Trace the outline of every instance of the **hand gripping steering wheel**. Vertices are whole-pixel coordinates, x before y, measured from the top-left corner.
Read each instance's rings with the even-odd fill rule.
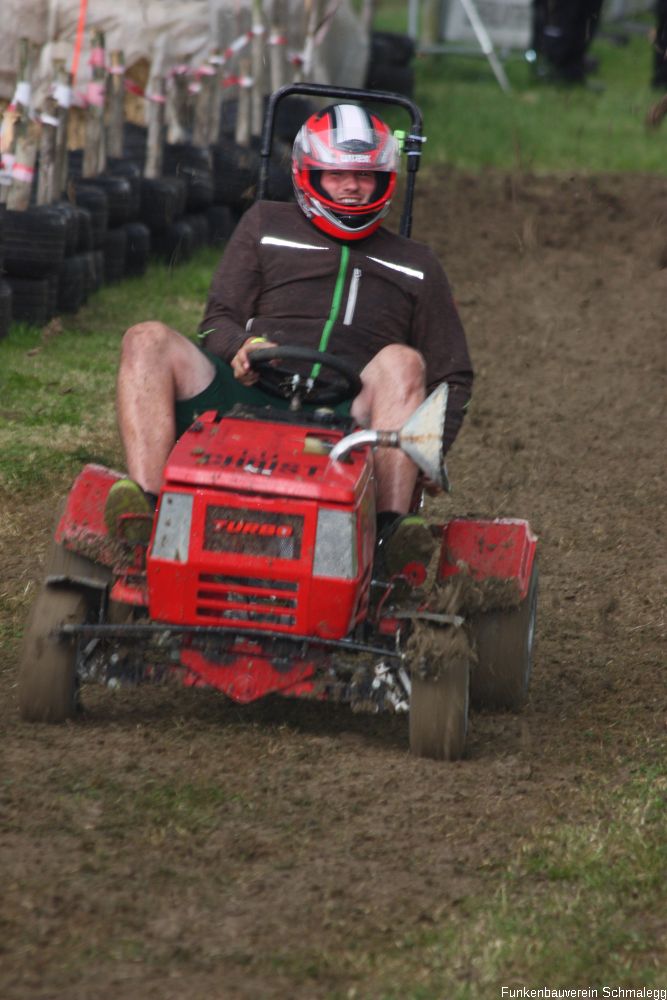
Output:
[[[284,345],[251,350],[247,352],[251,367],[259,373],[257,386],[269,394],[281,398],[290,400],[293,408],[297,408],[303,403],[324,405],[337,403],[356,397],[362,389],[361,378],[350,365],[331,354],[303,347]],[[302,375],[287,366],[275,365],[275,362],[303,362],[314,365],[310,375]],[[336,372],[340,377],[327,383],[321,379],[319,370],[323,368]]]

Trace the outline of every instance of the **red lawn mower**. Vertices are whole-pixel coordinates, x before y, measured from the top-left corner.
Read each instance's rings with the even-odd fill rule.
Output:
[[[398,431],[360,430],[330,407],[339,399],[355,397],[361,387],[357,374],[334,356],[300,348],[278,347],[256,351],[253,360],[266,391],[290,398],[290,410],[239,405],[227,413],[205,412],[177,441],[168,459],[149,545],[128,541],[108,534],[103,515],[108,490],[122,473],[88,464],[75,481],[59,517],[43,583],[26,628],[19,675],[19,708],[24,720],[59,722],[76,715],[81,685],[89,681],[115,686],[177,678],[188,686],[214,687],[241,704],[272,694],[345,702],[355,710],[409,712],[411,751],[418,756],[454,760],[464,753],[470,703],[491,708],[518,709],[526,698],[531,668],[537,601],[536,540],[526,520],[457,518],[430,527],[439,544],[436,564],[428,567],[414,560],[388,580],[374,573],[375,535],[374,448],[402,448],[434,485],[447,486],[441,446],[448,387],[440,386]],[[276,103],[291,93],[397,104],[411,113],[411,129],[405,140],[409,168],[401,230],[409,236],[412,195],[421,139],[421,115],[411,100],[396,95],[295,83],[271,96],[265,125],[258,196],[263,197]],[[318,366],[316,379],[299,374],[304,362]],[[302,409],[303,401],[316,404],[318,409]]]

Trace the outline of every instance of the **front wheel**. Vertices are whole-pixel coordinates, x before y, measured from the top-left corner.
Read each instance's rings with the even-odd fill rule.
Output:
[[[468,726],[469,692],[469,657],[461,653],[442,666],[438,676],[433,679],[420,676],[413,670],[411,687],[409,730],[410,734],[410,751],[414,756],[449,761],[458,760],[463,756]]]
[[[76,644],[72,638],[61,637],[58,632],[63,624],[80,624],[86,619],[87,603],[84,594],[68,587],[44,583],[34,603],[25,633],[18,677],[18,696],[20,717],[25,721],[59,723],[74,716],[76,709]]]
[[[77,709],[76,642],[72,637],[61,636],[60,631],[64,624],[82,624],[99,610],[102,590],[109,580],[109,570],[80,555],[69,551],[54,541],[51,545],[47,559],[46,569],[47,581],[43,583],[33,605],[25,631],[20,659],[18,679],[18,701],[20,717],[25,721],[59,723],[73,717]]]

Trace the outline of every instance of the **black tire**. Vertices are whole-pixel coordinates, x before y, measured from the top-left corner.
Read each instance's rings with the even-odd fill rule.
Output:
[[[57,308],[58,312],[73,314],[77,312],[85,302],[87,295],[87,284],[86,277],[87,261],[83,255],[75,255],[65,258],[61,271],[58,277],[58,285]]]
[[[12,291],[11,286],[0,277],[0,339],[4,338],[8,334],[12,319]]]
[[[60,273],[54,273],[47,276],[47,321],[56,315],[58,311],[59,274]]]
[[[247,207],[253,202],[259,173],[260,159],[258,150],[253,146],[239,147],[229,140],[211,147],[213,159],[213,172],[215,187],[214,199],[216,203],[227,205],[242,209]]]
[[[146,126],[130,122],[125,122],[123,128],[123,157],[136,162],[139,166],[142,174],[146,157],[147,135],[147,130]]]
[[[229,206],[213,204],[207,211],[209,235],[209,244],[215,247],[221,247],[229,238],[236,224],[236,220]]]
[[[310,99],[299,95],[289,95],[278,104],[274,118],[274,134],[276,138],[291,146],[299,130],[308,117],[317,110],[317,104]]]
[[[22,278],[7,274],[6,280],[12,291],[12,318],[14,322],[23,322],[40,327],[45,325],[53,314],[51,307],[51,293],[48,278]]]
[[[76,253],[88,253],[94,249],[93,240],[93,227],[91,215],[89,210],[79,205],[74,205],[77,222],[77,232]]]
[[[395,66],[378,63],[369,67],[365,85],[368,90],[389,91],[412,98],[414,94],[415,78],[413,66]]]
[[[4,214],[4,223],[5,269],[8,274],[21,278],[42,278],[49,274],[58,272],[64,258],[67,232],[67,227],[64,214],[52,206],[34,206],[22,211],[6,210]]]
[[[274,142],[268,171],[267,188],[267,199],[282,201],[293,201],[294,195],[291,167],[291,147],[281,141]]]
[[[179,198],[177,190],[171,179],[156,179],[142,178],[141,185],[140,220],[152,230],[162,229],[172,224],[179,214]]]
[[[4,273],[4,251],[5,247],[4,240],[4,218],[6,210],[6,206],[4,204],[0,204],[0,274]]]
[[[189,225],[192,231],[192,248],[194,252],[209,244],[209,227],[207,214],[203,212],[196,213],[187,213],[183,216],[183,220]]]
[[[85,301],[87,301],[90,295],[97,290],[97,277],[96,270],[95,251],[90,250],[80,255],[83,265],[83,277],[85,292]]]
[[[55,211],[60,212],[63,216],[65,220],[65,245],[64,250],[65,258],[77,253],[78,235],[79,226],[76,207],[67,201],[62,200],[53,203],[50,207]]]
[[[104,279],[105,259],[103,250],[94,249],[91,253],[93,267],[92,270],[92,286],[91,291],[96,291],[103,287],[104,283]]]
[[[195,213],[208,207],[213,201],[214,189],[211,156],[209,150],[186,143],[165,144],[164,152],[163,171],[165,176],[171,176],[183,179],[186,186],[186,212]]]
[[[423,678],[413,671],[411,685],[409,729],[411,754],[418,757],[450,761],[458,760],[463,756],[468,726],[470,665],[468,655],[460,654],[450,660],[437,679]]]
[[[125,263],[127,244],[127,234],[125,228],[121,227],[111,228],[106,231],[103,248],[104,260],[104,284],[109,285],[119,283],[125,275]]]
[[[382,31],[372,31],[370,37],[370,64],[386,65],[392,67],[403,67],[409,65],[414,58],[416,50],[415,41],[410,36],[398,33]]]
[[[65,623],[80,624],[99,613],[99,600],[102,592],[64,582],[43,584],[32,607],[24,635],[18,675],[18,700],[20,718],[30,722],[61,723],[73,717],[77,709],[76,644],[71,639],[58,637],[57,630]],[[47,559],[46,576],[94,580],[105,586],[109,581],[109,571],[87,559],[68,551],[53,541]]]
[[[146,271],[150,259],[151,247],[151,232],[145,224],[137,221],[127,222],[124,228],[126,233],[125,276],[141,277]]]
[[[473,640],[478,660],[472,672],[471,681],[471,701],[476,708],[499,709],[517,711],[523,706],[527,698],[531,673],[536,622],[539,579],[538,562],[534,562],[527,595],[517,608],[490,610],[475,616],[471,622]]]
[[[107,228],[115,228],[122,225],[131,218],[133,203],[133,196],[130,182],[127,178],[110,174],[102,174],[90,179],[81,179],[76,183],[81,186],[90,186],[100,189],[106,195],[108,212],[107,217]]]
[[[112,158],[110,157],[107,162],[107,169],[109,174],[126,179],[130,187],[130,198],[129,215],[127,221],[133,221],[137,219],[140,211],[142,170],[138,163],[120,158]]]
[[[108,199],[105,191],[89,182],[74,180],[69,185],[70,198],[75,204],[88,210],[91,219],[92,239],[93,249],[98,250],[102,248],[106,231],[108,227],[109,214]]]
[[[192,257],[194,246],[194,239],[191,226],[183,219],[179,219],[162,230],[153,231],[152,235],[155,255],[171,266],[183,263]]]

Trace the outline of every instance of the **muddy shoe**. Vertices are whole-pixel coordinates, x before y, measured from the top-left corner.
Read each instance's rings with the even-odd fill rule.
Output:
[[[154,510],[149,500],[139,485],[128,477],[115,482],[108,493],[104,511],[104,521],[110,536],[134,544],[148,544],[151,535]]]
[[[378,536],[376,555],[376,568],[380,575],[390,578],[402,571],[407,564],[414,562],[421,563],[426,569],[437,545],[429,528],[420,516],[413,514],[407,514],[396,519]]]

